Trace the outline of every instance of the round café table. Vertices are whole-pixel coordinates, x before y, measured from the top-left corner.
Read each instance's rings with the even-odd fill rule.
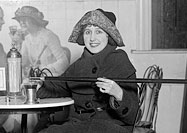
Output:
[[[26,133],[27,131],[27,114],[35,113],[39,114],[40,113],[52,113],[58,111],[62,111],[63,109],[63,107],[72,105],[73,103],[74,105],[74,100],[69,97],[57,98],[53,98],[39,99],[37,104],[24,104],[24,100],[25,99],[21,98],[10,99],[5,96],[0,96],[0,114],[22,114],[21,125],[21,127],[22,133]]]

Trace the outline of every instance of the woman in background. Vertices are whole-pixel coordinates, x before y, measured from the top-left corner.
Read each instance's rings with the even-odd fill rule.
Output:
[[[121,36],[115,25],[116,19],[115,15],[111,12],[108,12],[101,9],[97,9],[86,13],[75,26],[68,42],[78,43],[80,45],[85,47],[82,56],[68,68],[66,72],[61,77],[87,78],[89,77],[98,80],[95,82],[62,82],[44,81],[41,87],[37,92],[38,98],[58,97],[62,97],[65,93],[73,98],[75,102],[70,111],[70,116],[68,121],[61,125],[52,125],[40,132],[43,133],[131,133],[137,112],[138,106],[137,87],[137,83],[127,83],[117,82],[113,80],[118,78],[129,79],[136,79],[136,71],[129,59],[125,51],[116,48],[119,47],[124,46]]]
[[[15,17],[13,19],[17,20],[19,22],[21,29],[23,33],[27,34],[21,44],[22,64],[23,70],[25,73],[26,79],[28,75],[28,69],[29,71],[31,67],[34,68],[38,68],[41,70],[45,68],[47,68],[51,72],[45,71],[48,76],[58,76],[62,74],[68,68],[70,61],[70,51],[67,47],[62,47],[58,36],[50,30],[46,28],[48,21],[44,20],[44,16],[42,12],[40,12],[37,8],[30,6],[23,6],[22,8],[18,8],[15,13]],[[16,37],[12,37],[13,41],[17,41],[21,42],[22,36],[19,41]]]

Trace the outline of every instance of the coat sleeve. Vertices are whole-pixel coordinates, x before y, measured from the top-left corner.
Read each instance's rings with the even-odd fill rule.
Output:
[[[59,81],[44,81],[42,86],[41,87],[37,92],[37,97],[40,98],[50,98],[65,97],[70,97],[72,96],[71,91],[68,86],[67,82]],[[68,74],[73,73],[75,64],[74,62],[65,72],[65,73],[62,74],[61,77],[66,77]]]
[[[120,87],[122,88],[123,92],[123,96],[122,101],[118,101],[113,97],[111,96],[109,100],[109,105],[120,119],[122,121],[127,124],[132,125],[134,122],[137,112],[138,106],[138,102],[137,87],[137,83],[133,83],[117,82]],[[113,71],[113,72],[118,78],[129,79],[135,79],[136,77],[136,71],[134,67],[128,57],[128,56],[125,51],[121,50],[117,50],[115,54],[112,56],[114,61],[111,63],[116,64],[116,68]]]
[[[137,113],[138,107],[138,97],[136,91],[135,91],[137,87],[137,84],[135,83],[132,84],[128,83],[130,84],[125,84],[124,86],[123,84],[119,85],[123,88],[123,97],[122,101],[118,101],[112,96],[111,95],[109,102],[110,106],[114,111],[115,109],[116,114],[119,116],[122,121],[128,124],[133,124]],[[132,78],[134,79],[136,77],[134,73],[133,75],[128,78]]]

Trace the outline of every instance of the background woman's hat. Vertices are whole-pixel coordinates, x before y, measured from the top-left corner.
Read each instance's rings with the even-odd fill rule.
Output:
[[[45,27],[48,23],[48,21],[46,20],[44,20],[44,16],[42,12],[40,12],[37,8],[30,6],[23,6],[20,10],[20,8],[17,9],[15,13],[15,17],[11,18],[17,20],[17,21],[21,21],[19,20],[24,17],[29,17],[33,19],[39,23],[40,25]]]

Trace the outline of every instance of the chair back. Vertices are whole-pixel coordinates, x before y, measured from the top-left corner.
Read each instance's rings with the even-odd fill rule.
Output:
[[[161,83],[142,83],[139,87],[139,93],[138,91],[139,97],[139,109],[137,114],[136,121],[134,127],[133,133],[147,133],[156,132],[156,122],[158,110],[158,100],[159,92],[161,87]],[[161,68],[158,67],[160,66],[154,65],[150,66],[149,66],[146,70],[143,78],[150,79],[162,79],[163,77],[163,73]]]

